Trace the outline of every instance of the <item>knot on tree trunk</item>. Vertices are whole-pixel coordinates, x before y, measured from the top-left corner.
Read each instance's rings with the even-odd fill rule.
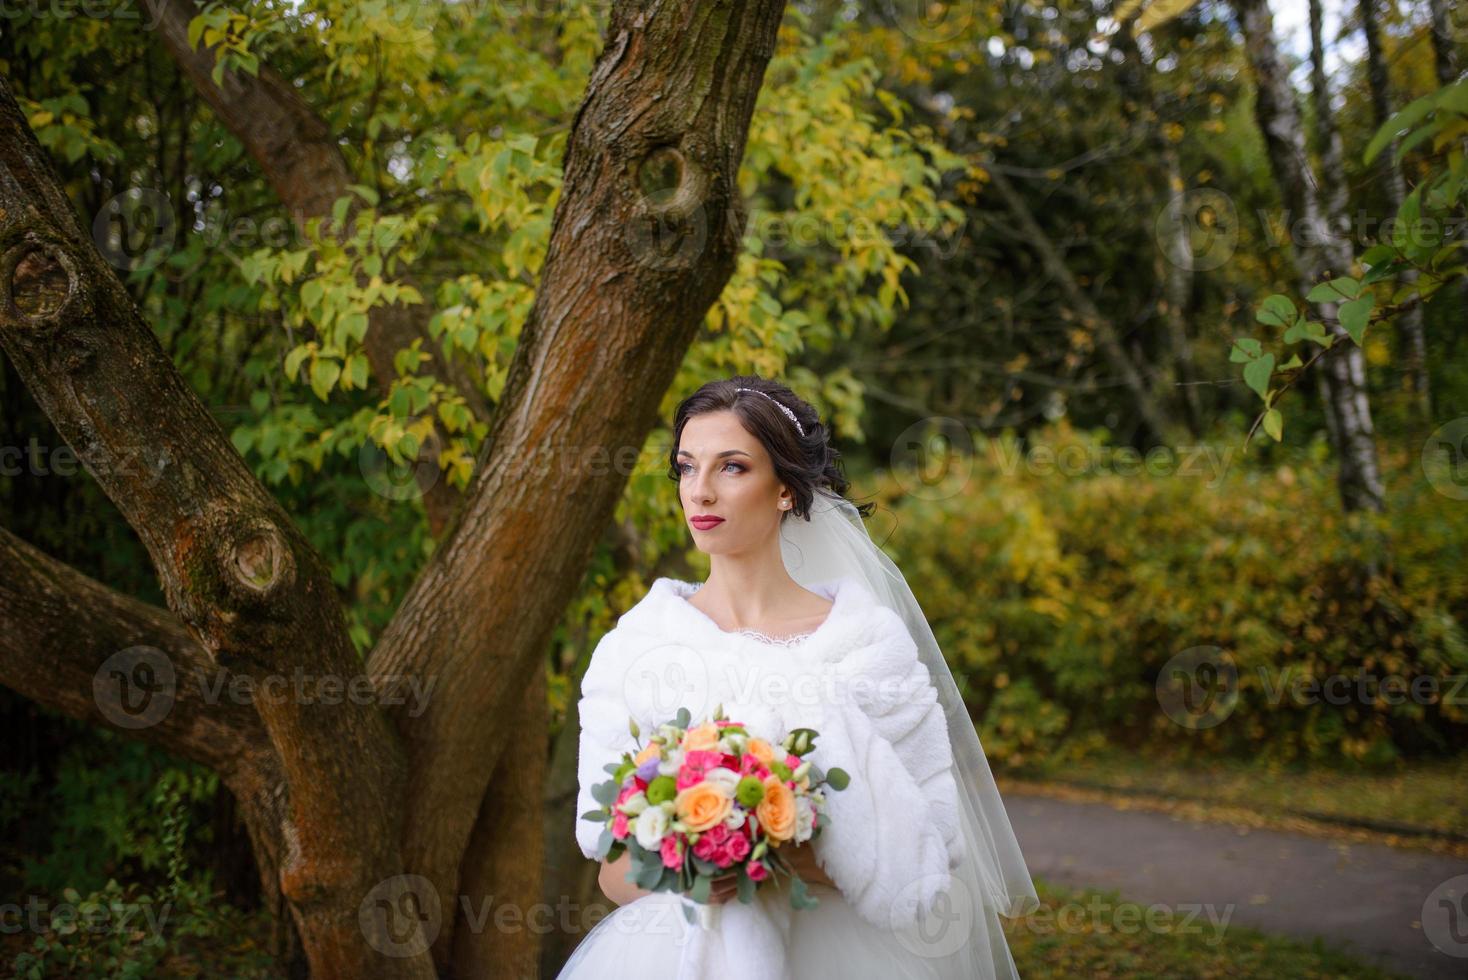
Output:
[[[691,268],[701,256],[707,244],[710,224],[709,175],[707,170],[678,147],[664,144],[653,148],[637,160],[634,166],[637,201],[624,238],[638,264],[663,270]]]
[[[268,596],[290,587],[295,577],[295,566],[288,543],[272,522],[262,519],[251,523],[239,531],[225,553],[224,577],[232,592],[242,598],[252,600]]]
[[[17,243],[5,250],[0,260],[0,286],[7,315],[32,328],[56,324],[78,289],[77,267],[63,248],[54,242],[29,239]]]

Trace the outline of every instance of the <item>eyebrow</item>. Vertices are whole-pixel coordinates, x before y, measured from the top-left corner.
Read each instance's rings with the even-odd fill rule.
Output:
[[[732,449],[723,451],[717,454],[716,459],[736,455],[750,456],[750,454],[742,450]],[[693,454],[686,450],[680,449],[677,454],[679,456],[687,456],[692,457]]]

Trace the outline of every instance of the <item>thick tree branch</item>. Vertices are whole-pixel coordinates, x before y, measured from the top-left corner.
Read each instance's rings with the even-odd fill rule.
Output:
[[[183,381],[135,305],[81,227],[46,156],[24,120],[6,78],[0,77],[0,341],[40,407],[138,534],[152,559],[169,606],[215,662],[261,683],[305,673],[324,684],[348,685],[362,673],[327,568],[289,517],[251,473],[207,409]],[[288,793],[287,855],[281,870],[281,889],[291,901],[313,968],[320,975],[429,976],[426,957],[383,958],[358,923],[357,908],[375,885],[401,871],[395,846],[401,815],[396,804],[402,777],[400,749],[375,702],[298,696],[275,688],[277,696],[256,697],[255,705],[279,757]]]
[[[170,752],[212,768],[235,796],[252,842],[266,905],[283,912],[278,873],[285,854],[285,808],[279,761],[252,703],[236,696],[238,679],[216,665],[173,614],[117,592],[44,554],[0,527],[0,626],[0,682],[45,708],[164,746]]]
[[[370,661],[374,675],[414,675],[435,685],[428,712],[396,715],[410,754],[410,789],[404,860],[451,899],[458,887],[459,865],[514,713],[511,706],[538,670],[552,629],[581,579],[593,546],[610,518],[666,390],[706,314],[733,271],[745,222],[736,182],[753,108],[776,38],[784,0],[690,3],[618,2],[572,132],[542,280],[463,511],[384,633]]]

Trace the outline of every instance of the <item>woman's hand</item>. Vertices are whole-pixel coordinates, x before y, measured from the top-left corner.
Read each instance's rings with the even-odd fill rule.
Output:
[[[808,842],[800,844],[788,843],[778,848],[778,853],[799,877],[807,884],[821,884],[834,887],[834,883],[819,865],[816,859],[813,848]]]
[[[737,874],[731,872],[714,878],[711,883],[708,904],[713,905],[722,904],[737,896]]]

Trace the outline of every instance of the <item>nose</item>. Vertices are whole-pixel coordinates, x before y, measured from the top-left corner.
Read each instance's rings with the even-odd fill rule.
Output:
[[[709,477],[702,472],[694,478],[694,484],[690,491],[690,499],[698,504],[706,505],[712,501],[713,497],[710,487]]]

